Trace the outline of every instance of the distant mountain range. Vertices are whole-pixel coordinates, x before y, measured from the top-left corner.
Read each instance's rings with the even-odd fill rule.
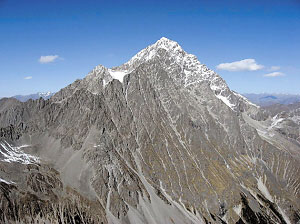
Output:
[[[41,97],[46,100],[48,99],[56,93],[48,92],[38,92],[38,93],[26,95],[18,95],[12,96],[12,98],[16,98],[18,100],[22,102],[25,102],[30,99],[34,99],[32,100],[39,99]]]
[[[260,94],[254,93],[244,93],[246,94],[241,94],[252,102],[258,105],[263,107],[267,107],[272,105],[277,104],[287,105],[295,103],[300,102],[300,93],[299,95],[293,94],[280,94],[274,93],[276,94],[266,93],[258,93]],[[52,92],[38,92],[38,93],[26,95],[16,95],[11,97],[14,98],[22,102],[25,102],[30,99],[34,99],[32,100],[38,99],[41,97],[46,100],[53,96],[56,93]]]
[[[277,94],[263,93],[259,94],[251,93],[246,93],[242,95],[244,96],[254,103],[261,106],[269,106],[275,104],[281,104],[286,105],[294,103],[300,102],[300,95],[286,94]]]

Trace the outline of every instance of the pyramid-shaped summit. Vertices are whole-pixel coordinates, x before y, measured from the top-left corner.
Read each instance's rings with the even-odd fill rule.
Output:
[[[178,88],[184,88],[189,91],[192,91],[205,83],[216,97],[224,103],[231,109],[236,112],[243,111],[248,111],[252,117],[261,117],[263,116],[261,112],[257,110],[257,106],[251,103],[245,98],[238,94],[230,90],[226,83],[217,73],[210,69],[205,65],[200,63],[196,56],[185,52],[178,43],[165,37],[163,37],[153,44],[140,51],[127,62],[122,65],[110,69],[100,65],[94,68],[81,83],[82,85],[76,85],[77,88],[88,88],[91,92],[96,93],[101,92],[103,88],[98,85],[99,81],[102,85],[104,87],[113,80],[118,80],[122,83],[124,78],[146,64],[154,66],[161,66],[164,71],[166,76],[171,79]],[[146,75],[149,79],[154,79],[158,78],[150,70]],[[74,91],[73,86],[71,91]]]
[[[91,223],[118,224],[153,223],[157,224],[172,223],[178,224],[189,223],[292,223],[298,222],[300,190],[299,166],[300,150],[299,145],[268,125],[274,122],[262,109],[252,104],[237,93],[230,90],[224,80],[217,74],[199,62],[196,56],[186,53],[177,43],[166,38],[162,38],[155,43],[142,50],[126,63],[114,68],[109,68],[99,65],[82,80],[78,80],[61,90],[48,100],[33,100],[22,103],[16,100],[0,99],[0,223]],[[31,160],[21,160],[14,155],[24,155]]]

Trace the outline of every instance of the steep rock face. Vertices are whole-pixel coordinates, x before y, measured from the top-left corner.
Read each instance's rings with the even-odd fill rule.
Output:
[[[165,71],[170,74],[173,74],[173,79],[177,85],[187,87],[192,86],[196,86],[200,83],[207,82],[214,94],[234,111],[246,111],[257,118],[262,119],[267,117],[259,110],[257,110],[258,106],[250,102],[244,97],[237,93],[230,90],[224,80],[217,74],[199,62],[196,56],[187,53],[180,47],[178,43],[163,37],[154,44],[141,51],[130,60],[130,61],[119,67],[115,68],[117,70],[132,71],[142,64],[149,61],[153,60],[154,58],[158,59]]]
[[[105,222],[112,223],[296,223],[299,219],[300,180],[299,175],[299,146],[287,140],[280,135],[273,135],[264,124],[268,117],[262,110],[228,88],[224,80],[199,62],[195,56],[186,53],[176,42],[163,38],[141,51],[128,62],[118,67],[109,69],[99,65],[82,80],[78,80],[57,93],[49,100],[30,101],[23,103],[0,100],[0,112],[2,144],[10,140],[15,150],[26,144],[26,153],[36,156],[40,167],[53,166],[57,173],[56,185],[47,186],[46,189],[58,188],[56,192],[66,198],[74,198],[76,194],[83,206],[76,207],[73,203],[68,203],[69,210],[64,213],[75,215],[71,212],[76,210],[95,223]],[[54,216],[43,203],[43,213],[55,220],[59,220],[58,216]],[[14,220],[7,210],[1,220]],[[8,181],[3,189],[3,195],[10,195],[8,191]],[[40,212],[22,211],[32,217]],[[19,189],[24,180],[12,185]],[[40,198],[46,197],[47,193],[40,193],[35,197]],[[2,171],[9,178],[11,169]],[[57,205],[61,203],[51,198],[47,199]],[[43,175],[54,175],[49,171],[43,171]],[[22,202],[16,200],[15,204],[21,206]],[[73,194],[69,195],[67,189],[72,189]],[[21,174],[22,179],[29,174]],[[36,177],[31,183],[36,184]],[[91,210],[92,204],[97,206]],[[3,164],[9,163],[1,160]]]
[[[14,147],[5,140],[0,140],[0,202],[0,217],[1,223],[91,223],[107,223],[104,210],[101,204],[83,197],[73,189],[63,185],[59,172],[55,170],[52,166],[44,163],[40,159],[25,152],[25,150],[32,146],[24,145],[21,147]]]

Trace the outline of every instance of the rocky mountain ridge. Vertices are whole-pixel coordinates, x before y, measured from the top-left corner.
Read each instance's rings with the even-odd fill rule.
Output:
[[[270,129],[276,130],[276,131],[280,133],[288,139],[292,141],[296,141],[296,144],[300,144],[300,103],[296,103],[292,104],[284,105],[278,104],[272,105],[264,108],[269,114],[270,112],[271,120]]]
[[[0,99],[0,119],[1,155],[12,153],[34,156],[37,160],[33,164],[24,164],[13,161],[9,162],[0,156],[1,192],[2,220],[13,222],[35,222],[40,221],[52,223],[217,223],[295,223],[299,221],[299,146],[267,127],[268,114],[237,93],[230,90],[223,79],[198,61],[196,57],[185,52],[176,42],[163,38],[141,51],[128,62],[118,67],[109,69],[99,65],[82,80],[77,80],[57,93],[48,100],[30,100],[24,103],[11,99]],[[32,201],[24,210],[24,205],[29,201]]]
[[[42,98],[46,100],[48,99],[56,93],[48,92],[38,92],[38,93],[26,95],[16,95],[11,97],[14,98],[22,102],[25,102],[29,100],[29,99],[36,100],[42,97]]]

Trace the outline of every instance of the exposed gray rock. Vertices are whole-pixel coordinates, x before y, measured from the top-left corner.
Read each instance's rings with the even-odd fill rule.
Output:
[[[299,220],[300,202],[300,181],[299,172],[300,149],[298,145],[269,129],[267,113],[238,94],[230,90],[223,79],[198,61],[196,57],[185,52],[176,42],[163,38],[141,51],[128,62],[118,67],[109,69],[99,65],[82,80],[78,80],[61,90],[48,100],[30,100],[25,103],[5,99],[0,101],[0,124],[2,145],[6,142],[15,150],[20,149],[24,153],[38,158],[37,166],[41,167],[41,171],[24,174],[23,168],[14,180],[12,173],[15,162],[6,167],[7,161],[0,162],[4,167],[0,177],[5,180],[2,201],[13,198],[18,214],[22,214],[20,222],[35,218],[42,212],[42,220],[48,220],[52,223],[63,219],[68,223],[71,219],[66,217],[81,217],[80,221],[72,223],[238,223],[295,223]],[[44,201],[28,205],[28,209],[21,209],[24,203],[18,195],[13,197],[11,192],[21,192],[34,185],[35,199]],[[58,209],[63,202],[63,211],[60,215],[54,214],[44,202],[45,200]],[[2,220],[16,221],[9,210],[4,210]],[[30,180],[28,186],[24,187],[25,181]],[[31,195],[28,200],[34,201]],[[16,184],[8,184],[11,180]],[[35,209],[37,204],[41,210]]]
[[[270,125],[269,129],[275,130],[277,132],[281,133],[281,135],[290,140],[295,142],[295,143],[300,145],[300,103],[296,103],[292,104],[286,105],[277,104],[270,106],[264,108],[270,115],[269,123]]]

